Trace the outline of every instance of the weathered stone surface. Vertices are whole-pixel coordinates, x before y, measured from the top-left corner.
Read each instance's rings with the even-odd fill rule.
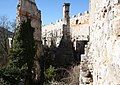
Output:
[[[120,56],[120,37],[119,39],[120,31],[120,7],[119,0],[91,0],[90,7],[90,18],[89,22],[90,28],[90,42],[89,46],[90,48],[88,54],[89,58],[88,59],[89,63],[87,64],[92,64],[88,66],[90,70],[92,65],[92,71],[91,70],[93,77],[93,85],[119,85],[120,83],[120,62],[119,64]]]

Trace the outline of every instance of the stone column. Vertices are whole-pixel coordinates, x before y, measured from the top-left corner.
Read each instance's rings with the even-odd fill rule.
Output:
[[[64,24],[68,26],[69,29],[70,27],[70,20],[69,13],[69,9],[70,3],[64,3],[63,8],[63,12]]]
[[[65,34],[63,34],[66,38],[67,40],[69,38],[70,40],[70,34],[71,36],[70,31],[70,23],[69,10],[70,3],[64,3],[63,8],[63,19],[64,19],[63,32]]]

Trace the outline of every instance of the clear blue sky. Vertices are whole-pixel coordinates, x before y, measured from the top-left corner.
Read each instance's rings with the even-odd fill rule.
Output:
[[[35,0],[36,3],[39,9],[41,10],[42,14],[42,21],[43,25],[45,24],[49,24],[51,22],[55,22],[55,21],[60,19],[64,16],[61,15],[63,14],[62,11],[63,3],[65,2],[69,2],[71,4],[70,7],[70,16],[75,15],[79,13],[84,13],[84,11],[89,10],[89,0]],[[16,18],[16,11],[17,1],[19,0],[1,0],[0,5],[0,16],[4,15],[8,16],[10,20],[12,20]]]

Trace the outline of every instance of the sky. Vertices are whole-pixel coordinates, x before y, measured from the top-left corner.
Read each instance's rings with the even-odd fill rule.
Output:
[[[35,0],[37,6],[40,11],[41,9],[42,19],[42,25],[46,25],[50,23],[51,22],[55,23],[57,19],[58,20],[63,18],[63,3],[70,3],[70,17],[73,15],[77,15],[79,13],[84,13],[84,11],[89,10],[89,0]],[[18,0],[1,0],[0,5],[0,16],[6,15],[11,21],[15,19],[16,17],[16,9]]]

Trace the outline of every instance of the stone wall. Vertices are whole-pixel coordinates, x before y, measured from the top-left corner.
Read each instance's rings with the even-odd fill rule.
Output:
[[[92,69],[93,81],[93,85],[120,85],[120,49],[120,0],[90,0],[90,18],[89,22],[90,28],[90,42],[88,45],[88,47],[91,47],[87,49],[90,51],[88,51],[89,61],[89,66],[88,64],[89,70]]]

